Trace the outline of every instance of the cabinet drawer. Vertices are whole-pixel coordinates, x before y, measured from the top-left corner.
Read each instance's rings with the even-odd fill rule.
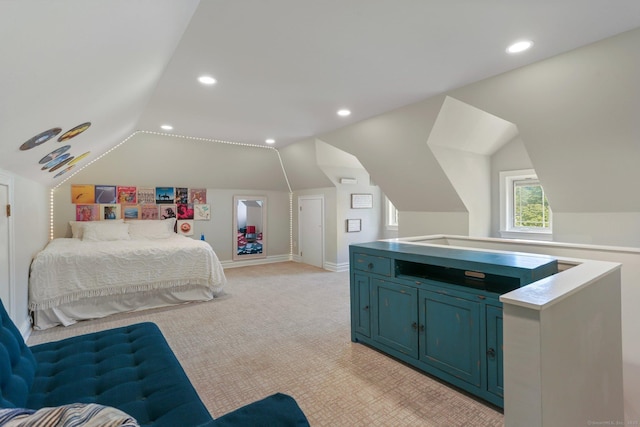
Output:
[[[391,276],[391,259],[383,257],[376,256],[363,254],[359,253],[354,253],[354,268],[358,270],[365,271],[386,276]]]

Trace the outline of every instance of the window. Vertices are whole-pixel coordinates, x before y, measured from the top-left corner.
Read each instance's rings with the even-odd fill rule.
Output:
[[[523,238],[543,240],[551,240],[552,224],[552,213],[543,188],[538,179],[534,170],[522,170],[518,171],[500,172],[501,200],[501,228],[500,233],[502,237],[511,238]]]
[[[398,224],[398,212],[396,208],[390,200],[385,196],[386,204],[385,218],[386,228],[390,230],[397,230]]]

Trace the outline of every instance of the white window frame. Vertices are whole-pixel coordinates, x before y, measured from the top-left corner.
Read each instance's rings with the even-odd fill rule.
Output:
[[[387,196],[384,196],[385,202],[385,230],[393,230],[398,231],[398,225],[397,220],[398,216],[397,208],[393,204],[388,198]],[[396,223],[392,223],[392,218],[396,219]]]
[[[524,170],[504,171],[500,172],[500,236],[503,238],[551,241],[553,239],[552,228],[552,213],[550,208],[550,216],[549,220],[550,226],[548,229],[525,227],[513,227],[514,207],[513,208],[514,199],[514,182],[525,180],[538,180],[535,170],[531,169]]]

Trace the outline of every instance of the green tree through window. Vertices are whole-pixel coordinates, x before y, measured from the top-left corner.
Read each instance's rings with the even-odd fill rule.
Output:
[[[526,179],[528,180],[514,181],[513,185],[514,195],[514,204],[513,227],[518,228],[538,228],[547,229],[551,226],[550,222],[551,218],[549,204],[540,183],[536,180]]]

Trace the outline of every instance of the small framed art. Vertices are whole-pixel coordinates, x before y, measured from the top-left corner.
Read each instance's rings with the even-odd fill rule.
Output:
[[[351,208],[356,209],[369,208],[373,208],[373,194],[357,194],[353,193],[355,194],[351,194]]]
[[[346,222],[346,231],[349,232],[360,232],[361,230],[361,219],[347,219]]]

